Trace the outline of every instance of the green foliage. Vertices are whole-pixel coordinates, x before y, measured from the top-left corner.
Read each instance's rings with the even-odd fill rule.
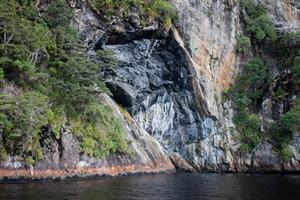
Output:
[[[31,166],[35,163],[35,160],[30,156],[29,156],[25,158],[25,161],[26,165]]]
[[[230,91],[230,88],[225,88],[222,93],[225,95],[228,95]]]
[[[291,69],[293,76],[294,80],[293,78],[295,84],[300,86],[300,52],[299,51],[299,55],[296,56],[293,61],[292,70]]]
[[[131,3],[140,3],[143,1],[137,0],[132,0],[134,1],[126,0],[90,0],[90,3],[92,8],[101,12],[107,11],[111,14],[115,13],[112,11],[116,10],[116,11],[118,10],[124,13],[127,12],[129,12],[130,7],[132,6]]]
[[[50,110],[49,105],[49,98],[46,96],[37,92],[25,92],[15,96],[5,94],[1,94],[0,99],[0,135],[5,138],[4,143],[6,150],[10,153],[20,154],[25,155],[31,155],[36,158],[40,158],[41,156],[39,142],[39,134],[42,127],[48,124],[47,114]]]
[[[245,65],[242,73],[238,79],[235,85],[231,90],[233,97],[235,107],[234,120],[237,130],[240,134],[237,138],[241,143],[241,150],[248,152],[252,150],[260,141],[263,135],[264,134],[268,133],[270,138],[274,145],[274,147],[283,160],[289,160],[291,153],[289,149],[289,144],[292,140],[294,133],[300,132],[300,103],[296,101],[292,109],[283,115],[281,119],[268,130],[264,132],[260,131],[261,120],[253,113],[257,112],[253,108],[260,106],[260,100],[263,96],[264,90],[268,88],[269,84],[269,71],[261,59],[254,58]],[[286,95],[286,91],[280,88],[273,95],[272,99],[276,99],[281,98]],[[292,77],[295,81],[297,71],[292,69]],[[292,63],[297,63],[297,56],[296,56]],[[288,88],[292,91],[294,89]]]
[[[76,49],[77,50],[81,48],[81,46],[80,42],[77,36],[77,32],[73,27],[69,26],[64,27],[60,26],[55,27],[57,28],[52,29],[52,31],[55,37],[56,44],[58,48],[56,49],[55,56],[57,58],[63,59],[63,60],[67,59],[69,53],[76,53]]]
[[[254,58],[248,62],[244,67],[243,72],[236,84],[236,88],[244,90],[247,94],[247,97],[251,99],[254,104],[256,105],[257,101],[261,98],[263,94],[263,90],[268,86],[268,82],[269,74],[268,67],[264,65],[264,62],[259,58]]]
[[[280,157],[285,161],[289,161],[292,155],[291,149],[287,146],[284,146],[280,148],[278,152]]]
[[[246,30],[253,35],[257,40],[261,41],[267,37],[273,40],[275,40],[277,36],[277,34],[273,26],[273,24],[271,20],[268,15],[263,15],[253,19],[248,19],[246,23],[247,23],[247,27]]]
[[[117,60],[114,55],[113,51],[111,50],[105,49],[107,50],[98,50],[97,53],[97,58],[102,66],[105,66],[107,68],[113,68],[117,66],[118,64]]]
[[[138,13],[142,20],[147,21],[151,21],[151,19],[155,19],[161,22],[164,27],[170,27],[173,20],[177,18],[177,13],[173,6],[166,0],[146,0],[148,1],[142,0],[90,0],[91,8],[109,17],[113,15],[117,15],[123,17],[129,14],[132,9],[138,10]]]
[[[2,68],[0,66],[0,81],[4,79],[4,72]]]
[[[8,155],[4,146],[2,142],[0,142],[0,160],[6,160],[8,157]]]
[[[34,72],[40,71],[39,67],[43,67],[43,62],[47,61],[49,57],[49,53],[52,53],[56,47],[55,42],[52,37],[52,34],[45,24],[39,22],[35,19],[33,20],[26,15],[19,14],[19,12],[23,13],[23,9],[27,11],[30,9],[34,13],[37,11],[29,4],[31,6],[26,7],[19,4],[14,1],[0,1],[0,66],[3,70],[7,80],[12,81],[21,86],[28,85],[33,80],[39,79]]]
[[[111,51],[99,51],[97,57],[98,63],[91,62],[80,53],[82,46],[78,38],[76,30],[68,24],[73,15],[73,11],[64,0],[55,0],[50,2],[42,18],[34,5],[35,1],[27,1],[11,0],[7,1],[0,1],[0,91],[0,159],[5,160],[9,154],[22,156],[27,165],[33,165],[36,161],[44,158],[40,142],[43,137],[45,128],[51,131],[59,140],[62,128],[71,128],[81,141],[82,151],[96,157],[106,156],[110,153],[127,152],[127,141],[124,136],[124,130],[119,120],[115,119],[111,110],[99,102],[98,97],[101,92],[108,92],[100,76],[100,70],[104,67],[113,67],[118,64]],[[14,91],[9,91],[11,86]]]
[[[259,5],[253,0],[240,0],[240,4],[244,9],[245,7],[245,9],[247,13],[250,17],[255,18],[260,16],[266,14],[266,10],[263,6]]]
[[[246,107],[238,107],[236,111],[233,120],[234,124],[235,123],[237,131],[241,134],[236,138],[241,142],[241,150],[244,152],[249,152],[257,146],[260,141],[261,136],[261,132],[260,128],[261,120],[254,114],[248,111]],[[243,104],[244,104],[244,96],[243,98],[241,94],[240,96],[237,100],[238,104],[236,105]]]
[[[285,97],[288,93],[283,89],[281,87],[275,92],[274,93],[272,96],[272,99],[275,100],[281,99]]]
[[[49,82],[51,90],[50,95],[54,101],[55,105],[64,108],[66,113],[68,117],[72,117],[84,112],[86,106],[89,105],[97,100],[97,96],[95,94],[106,91],[107,90],[99,75],[101,66],[95,64],[84,58],[79,55],[72,55],[67,62],[55,62],[50,64],[51,68],[51,78]]]
[[[274,144],[274,148],[275,150],[279,155],[282,159],[287,160],[290,158],[290,151],[288,145],[292,139],[293,137],[293,132],[286,128],[282,123],[283,122],[278,122],[277,124],[273,124],[269,131],[269,135],[272,140]]]
[[[52,109],[48,111],[47,116],[48,122],[51,126],[51,130],[56,138],[57,139],[61,138],[60,137],[61,130],[63,126],[65,121],[66,121],[64,116],[64,112],[61,110],[56,108],[52,108]]]
[[[245,23],[246,27],[246,31],[254,38],[259,41],[266,39],[264,38],[268,38],[274,41],[277,37],[277,34],[273,25],[272,21],[268,15],[265,8],[264,9],[262,5],[258,4],[253,0],[240,0],[240,5],[245,9],[247,14],[244,18]]]
[[[295,133],[300,132],[300,100],[299,100],[294,103],[294,107],[291,110],[284,114],[284,116],[282,118],[282,125],[287,129]]]
[[[237,39],[237,44],[236,48],[237,52],[245,54],[250,51],[251,51],[251,41],[249,37],[245,36],[238,36]]]
[[[300,86],[300,49],[299,45],[300,37],[300,30],[297,31],[299,32],[291,33],[286,33],[282,34],[280,38],[278,39],[274,45],[276,50],[276,55],[282,67],[282,69],[290,69],[292,76],[292,84],[293,84],[291,88],[289,88],[290,92],[293,89],[296,94],[299,90]]]
[[[177,13],[173,6],[165,0],[152,0],[151,2],[150,0],[150,5],[148,8],[144,8],[149,16],[153,16],[157,19],[161,20],[162,23],[164,27],[170,27],[172,23],[172,19],[173,20],[177,18]]]
[[[241,143],[241,150],[245,152],[250,152],[260,141],[262,135],[261,128],[261,120],[253,113],[250,107],[257,104],[258,100],[262,98],[264,87],[267,87],[269,74],[267,66],[265,66],[263,61],[258,58],[254,58],[245,65],[242,73],[236,82],[233,88],[230,89],[231,93],[232,93],[235,107],[234,117],[233,120],[236,126],[237,131],[241,134],[237,138]]]
[[[127,142],[124,136],[124,132],[121,122],[112,115],[112,111],[109,107],[102,105],[94,104],[87,107],[85,111],[80,120],[74,120],[72,124],[75,133],[83,138],[81,145],[82,150],[87,154],[98,158],[109,155],[109,153],[125,153],[128,147]],[[83,120],[87,123],[82,123]]]
[[[70,21],[74,14],[67,4],[65,0],[52,0],[48,6],[44,16],[44,19],[47,23],[50,28],[54,28],[58,26],[63,26],[61,27],[67,26],[70,22]]]
[[[269,136],[272,140],[274,143],[275,150],[277,151],[280,157],[284,160],[289,160],[291,155],[291,152],[289,148],[289,144],[293,138],[293,135],[300,132],[300,101],[296,100],[294,103],[293,108],[282,116],[281,120],[274,124],[272,126],[268,132],[269,132]]]
[[[261,105],[263,96],[270,84],[270,75],[268,67],[266,67],[261,59],[256,58],[251,60],[245,65],[242,73],[231,91],[235,107],[234,122],[240,135],[236,138],[241,142],[241,149],[249,152],[258,144],[262,137],[267,136],[271,139],[275,149],[283,160],[289,160],[291,155],[289,145],[295,133],[299,132],[300,108],[298,101],[294,102],[294,106],[270,127],[262,132],[259,127],[261,123],[259,118],[254,114]],[[246,46],[253,44],[258,48],[262,47],[272,48],[271,54],[278,60],[282,69],[290,69],[291,73],[287,73],[288,81],[288,88],[284,85],[275,88],[275,90],[272,94],[272,100],[275,101],[293,93],[298,94],[300,86],[300,51],[299,46],[300,32],[294,33],[287,33],[277,34],[273,24],[265,8],[254,0],[240,0],[245,27],[248,38],[244,37],[237,38],[237,51],[243,50],[243,46],[246,42]],[[266,38],[270,41],[267,43],[263,42]]]

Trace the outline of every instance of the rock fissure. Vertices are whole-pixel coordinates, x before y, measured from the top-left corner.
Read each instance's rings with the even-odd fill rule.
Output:
[[[85,43],[87,57],[95,59],[98,50],[110,50],[118,62],[116,67],[102,70],[101,74],[112,95],[100,94],[101,98],[105,104],[112,108],[114,116],[120,118],[133,155],[122,154],[110,155],[106,158],[96,159],[81,153],[78,138],[67,130],[62,131],[58,141],[50,130],[46,130],[40,141],[44,150],[44,159],[37,162],[34,168],[35,177],[84,175],[93,174],[118,174],[140,172],[155,172],[175,169],[191,172],[203,171],[214,172],[294,172],[300,170],[300,137],[296,134],[289,145],[292,152],[291,160],[284,162],[274,150],[274,143],[265,139],[250,153],[241,153],[233,120],[233,106],[230,100],[223,101],[223,94],[234,82],[247,58],[236,51],[237,37],[244,32],[240,17],[240,7],[236,0],[209,0],[203,1],[171,0],[178,12],[178,19],[168,32],[156,25],[142,28],[132,24],[129,19],[105,26],[100,17],[91,10],[84,0],[72,0],[68,1],[74,8],[76,14],[72,20],[73,25],[78,29],[81,40]],[[294,5],[282,0],[275,4],[268,0],[259,0],[267,9],[270,16],[276,23],[276,28],[281,31],[293,31],[299,27],[299,5],[294,1]],[[269,95],[260,100],[262,107],[257,110],[265,122],[274,120],[290,108],[286,99],[293,99],[295,95],[287,95],[282,99],[272,100]],[[12,156],[6,161],[1,163],[0,176],[28,176],[30,171],[25,163]],[[281,87],[289,88],[290,74],[274,72],[276,76],[272,92],[276,92]],[[291,41],[289,47],[299,47],[299,41]]]

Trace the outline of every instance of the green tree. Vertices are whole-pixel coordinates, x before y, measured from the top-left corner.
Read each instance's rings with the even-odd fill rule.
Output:
[[[114,55],[114,52],[110,50],[106,49],[107,50],[98,50],[97,53],[98,64],[99,64],[104,67],[108,68],[112,68],[117,66],[118,62]]]
[[[277,39],[277,34],[276,32],[272,21],[268,15],[266,9],[261,5],[257,3],[253,0],[240,0],[240,4],[245,10],[247,14],[248,15],[244,16],[244,20],[246,27],[246,31],[247,31],[249,35],[251,35],[253,39],[255,39],[260,42],[267,38],[268,38],[274,41]]]
[[[145,1],[141,0],[90,0],[91,8],[111,19],[111,15],[112,16],[126,17],[131,11],[134,7],[138,12],[139,15],[142,20],[148,22],[152,20],[158,20],[163,26],[167,28],[171,26],[172,20],[175,20],[177,17],[177,13],[172,4],[165,0],[149,0]]]
[[[74,14],[72,10],[69,7],[66,1],[64,0],[52,0],[48,6],[46,11],[44,15],[44,19],[47,23],[50,28],[54,28],[58,26],[63,26],[61,27],[67,26],[70,22],[70,21]]]
[[[238,36],[237,39],[237,44],[236,48],[237,52],[245,54],[250,51],[251,51],[251,41],[249,37],[245,36]]]
[[[243,72],[239,79],[238,84],[240,84],[247,92],[247,96],[252,100],[255,105],[257,104],[257,100],[261,98],[263,94],[263,90],[268,86],[268,82],[269,74],[267,66],[265,66],[263,61],[259,58],[252,58],[244,67]]]
[[[264,87],[267,87],[269,74],[267,66],[265,66],[263,61],[259,58],[253,58],[245,65],[241,75],[239,77],[234,86],[230,91],[233,93],[234,107],[235,112],[234,113],[233,122],[235,123],[237,131],[239,132],[239,136],[237,138],[241,143],[241,150],[245,152],[249,152],[258,145],[260,141],[262,136],[261,125],[261,121],[257,115],[253,113],[253,108],[258,104],[258,100],[262,97],[263,93]]]
[[[5,94],[1,94],[0,99],[0,135],[5,138],[5,146],[7,152],[16,154],[29,155],[39,159],[41,158],[41,151],[39,143],[39,134],[42,127],[48,124],[47,114],[50,110],[49,105],[49,99],[48,97],[37,92],[26,92],[19,95],[13,96]]]
[[[92,104],[87,107],[85,111],[81,117],[81,121],[73,121],[71,122],[74,128],[75,133],[83,138],[81,145],[82,151],[89,155],[99,158],[105,156],[107,156],[111,153],[123,153],[127,152],[128,148],[128,143],[124,135],[124,130],[120,121],[115,118],[112,114],[112,110],[108,107],[103,105],[96,104]],[[84,121],[85,123],[80,122]]]
[[[4,72],[2,68],[0,66],[0,81],[4,80]]]
[[[294,107],[289,111],[283,115],[282,119],[282,123],[285,128],[295,133],[300,132],[300,100],[298,100],[294,103]]]
[[[81,142],[82,152],[97,157],[105,156],[111,153],[125,153],[128,147],[123,128],[119,120],[114,117],[111,110],[99,102],[99,93],[108,91],[100,75],[100,70],[104,67],[112,67],[118,65],[111,51],[99,51],[97,57],[97,63],[91,61],[82,54],[82,46],[78,37],[76,30],[69,25],[74,12],[64,0],[55,0],[50,2],[43,16],[38,13],[34,0],[9,0],[0,2],[0,160],[6,159],[8,154],[21,156],[28,165],[32,165],[38,160],[43,159],[43,153],[40,142],[45,133],[45,129],[50,131],[59,139],[62,128],[67,126],[77,135]]]
[[[237,137],[237,138],[241,143],[241,150],[244,152],[249,152],[253,149],[259,144],[261,137],[261,126],[260,128],[261,121],[258,117],[258,116],[249,112],[246,106],[247,105],[247,101],[245,97],[244,96],[240,94],[236,100],[235,102],[237,107],[234,114],[233,122],[235,123],[237,131],[240,133]]]
[[[40,71],[39,67],[43,67],[49,58],[49,54],[55,50],[56,46],[55,42],[52,38],[52,35],[48,28],[43,23],[39,23],[35,21],[32,21],[23,16],[18,13],[20,5],[13,1],[1,1],[0,4],[2,11],[0,11],[0,17],[1,21],[0,26],[0,65],[3,70],[5,75],[8,80],[13,81],[19,85],[26,84],[31,80],[37,79],[35,72]]]
[[[64,62],[60,61],[52,63],[50,68],[51,74],[51,78],[49,82],[51,90],[50,95],[54,101],[56,106],[63,106],[66,112],[70,116],[77,116],[85,110],[85,106],[95,102],[97,98],[97,94],[107,91],[107,90],[104,84],[101,80],[100,73],[101,66],[95,64],[79,55],[72,55],[68,61]]]
[[[294,58],[292,69],[292,72],[295,84],[300,86],[300,52],[299,55]]]

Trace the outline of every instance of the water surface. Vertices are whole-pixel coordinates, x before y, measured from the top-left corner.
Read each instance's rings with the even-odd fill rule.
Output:
[[[0,184],[0,199],[6,199],[39,200],[43,199],[64,200],[71,200],[75,199],[90,200],[96,199],[103,200],[174,200],[187,200],[191,199],[208,200],[233,200],[237,199],[244,200],[283,200],[287,199],[290,200],[295,199],[300,200],[300,175],[247,175],[225,174],[183,174],[164,174],[136,176],[118,177],[110,177],[98,180],[90,180],[50,182],[42,182],[26,184]]]

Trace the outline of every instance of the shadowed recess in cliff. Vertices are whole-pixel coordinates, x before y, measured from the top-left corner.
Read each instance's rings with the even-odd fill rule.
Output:
[[[104,71],[104,75],[107,85],[113,94],[113,98],[131,114],[136,122],[144,129],[155,137],[171,154],[177,152],[193,166],[193,158],[187,146],[198,142],[211,134],[215,131],[213,119],[208,119],[211,123],[204,122],[205,120],[199,113],[192,87],[192,77],[188,68],[189,62],[171,32],[169,35],[163,38],[153,35],[150,40],[147,33],[144,39],[140,36],[127,43],[123,44],[124,39],[119,43],[112,43],[108,42],[103,48],[107,48],[113,51],[119,62],[119,67],[114,69],[108,69]]]
[[[149,39],[149,40],[154,39],[163,39],[166,37],[166,33],[164,29],[157,29],[154,27],[149,27],[151,28],[144,29],[140,29],[129,33],[125,32],[118,32],[112,31],[114,32],[108,32],[104,34],[97,39],[92,46],[92,50],[96,51],[103,48],[103,45],[118,45],[127,44],[133,42],[134,40]]]

